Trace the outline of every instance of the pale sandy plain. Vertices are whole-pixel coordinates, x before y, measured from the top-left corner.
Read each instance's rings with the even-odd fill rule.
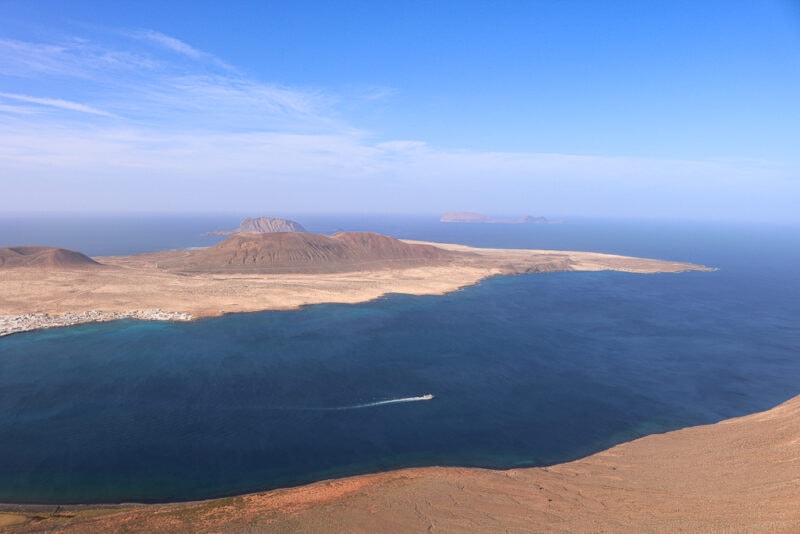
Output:
[[[409,469],[322,482],[302,487],[194,503],[105,507],[0,506],[0,530],[35,532],[59,531],[82,532],[116,531],[137,532],[739,532],[800,532],[800,400],[799,396],[769,411],[711,425],[649,436],[570,463],[550,467],[500,471],[460,468],[432,468]],[[89,269],[0,269],[0,314],[58,313],[94,310],[113,312],[158,308],[203,317],[222,313],[291,308],[321,302],[362,302],[389,293],[438,294],[453,291],[492,275],[530,272],[615,270],[639,273],[672,272],[709,269],[690,264],[579,252],[474,249],[455,245],[436,245],[456,253],[445,261],[416,266],[364,265],[351,272],[303,274],[186,273],[163,269],[165,258],[174,260],[183,251],[135,256],[95,258],[107,266]]]
[[[290,309],[316,303],[354,303],[368,301],[389,293],[424,295],[442,294],[462,288],[494,275],[531,272],[616,270],[638,273],[674,272],[709,269],[699,265],[584,252],[529,250],[480,249],[457,245],[431,244],[454,253],[446,260],[393,267],[390,261],[361,264],[346,272],[278,273],[183,272],[179,269],[163,268],[164,264],[174,263],[191,251],[175,251],[127,256],[93,258],[105,266],[101,268],[16,268],[0,269],[0,317],[37,313],[58,314],[96,310],[108,313],[155,309],[191,314],[195,318],[217,316],[227,313]]]

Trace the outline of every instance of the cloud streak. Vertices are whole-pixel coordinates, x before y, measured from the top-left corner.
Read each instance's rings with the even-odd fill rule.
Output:
[[[92,107],[84,104],[61,99],[45,98],[9,93],[4,93],[0,92],[0,98],[2,98],[40,105],[64,110],[108,117],[112,117],[113,115],[104,111]]]
[[[170,50],[189,57],[193,59],[199,59],[204,58],[205,54],[182,41],[173,37],[157,32],[150,30],[134,33],[133,35],[138,38],[150,41]]]
[[[7,97],[36,104],[99,115],[116,116],[142,125],[147,124],[158,129],[257,130],[323,131],[342,126],[331,119],[330,108],[332,99],[316,91],[301,91],[245,78],[213,56],[199,51],[180,41],[155,32],[147,32],[148,38],[195,60],[190,65],[136,46],[142,37],[126,38],[115,46],[82,39],[73,39],[54,44],[48,44],[0,39],[0,78],[20,87],[45,81],[49,87],[57,87],[82,96],[82,100],[102,102],[102,106],[78,102],[60,95],[30,96],[30,91],[6,91]]]
[[[243,76],[214,57],[170,36],[150,31],[124,34],[114,44],[78,38],[43,44],[0,39],[0,80],[7,91],[0,93],[0,180],[9,185],[0,198],[0,210],[91,210],[248,211],[382,211],[434,212],[455,209],[509,213],[723,216],[746,197],[779,215],[795,212],[787,199],[800,197],[797,169],[767,162],[659,159],[548,154],[443,150],[418,140],[379,140],[340,117],[336,97],[323,91],[283,87]]]
[[[213,55],[202,51],[195,48],[181,40],[165,34],[151,30],[145,30],[129,34],[134,38],[149,42],[176,53],[197,61],[203,61],[211,63],[228,71],[233,72],[237,70],[220,59]]]

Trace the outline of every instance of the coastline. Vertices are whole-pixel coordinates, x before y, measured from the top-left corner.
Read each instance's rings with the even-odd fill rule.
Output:
[[[134,319],[152,321],[189,321],[193,319],[192,315],[185,313],[164,311],[160,309],[154,310],[134,310],[123,312],[103,312],[99,310],[91,310],[83,312],[66,312],[60,315],[52,315],[43,312],[18,315],[0,315],[0,337],[25,332],[43,329],[68,327],[83,324],[128,319]]]
[[[179,503],[57,506],[51,505],[0,505],[0,527],[20,532],[52,531],[81,532],[109,531],[152,532],[214,531],[221,532],[252,530],[321,532],[335,530],[353,532],[442,530],[447,531],[528,531],[532,529],[557,532],[584,531],[640,532],[645,531],[749,531],[795,532],[800,528],[800,510],[796,505],[800,467],[800,395],[766,411],[694,427],[643,437],[575,461],[547,467],[504,470],[449,467],[412,468],[323,481],[297,487],[210,500]]]
[[[163,254],[97,258],[105,267],[92,271],[77,269],[7,269],[0,272],[0,335],[38,329],[131,318],[147,320],[189,320],[231,313],[295,309],[309,304],[366,302],[390,293],[436,295],[458,290],[492,276],[551,272],[611,270],[632,273],[672,273],[715,270],[701,265],[595,253],[545,250],[479,249],[460,245],[430,244],[464,254],[445,264],[314,274],[292,273],[256,274],[172,272],[158,267]],[[599,523],[594,518],[593,529],[568,518],[587,520],[586,507],[592,508],[592,500],[558,515],[558,524],[544,521],[554,513],[540,509],[545,501],[532,504],[529,500],[545,490],[552,474],[577,462],[550,467],[499,471],[465,468],[415,468],[318,482],[307,486],[205,501],[147,505],[136,504],[67,506],[0,504],[0,529],[96,531],[128,528],[134,524],[143,531],[238,530],[255,524],[265,528],[313,531],[326,530],[330,517],[338,530],[360,531],[395,530],[410,524],[418,531],[437,525],[446,530],[463,529],[465,524],[474,524],[485,530],[529,527],[532,516],[547,530],[558,530],[556,524],[594,531]],[[559,475],[558,484],[570,493],[557,498],[575,503],[586,497],[585,488],[569,475]],[[628,444],[577,461],[585,463]],[[588,477],[605,480],[609,474],[590,471]]]
[[[327,303],[358,303],[370,301],[391,293],[418,295],[441,295],[473,285],[491,276],[549,272],[610,270],[632,273],[677,273],[691,270],[710,271],[715,269],[693,264],[586,252],[513,249],[480,249],[461,245],[407,241],[435,246],[458,254],[448,263],[416,266],[390,267],[326,273],[185,273],[166,270],[159,266],[166,256],[183,253],[178,251],[127,256],[93,258],[103,264],[103,268],[94,270],[13,268],[0,270],[0,336],[32,330],[130,318],[148,320],[188,320],[234,313],[296,309],[307,305]]]

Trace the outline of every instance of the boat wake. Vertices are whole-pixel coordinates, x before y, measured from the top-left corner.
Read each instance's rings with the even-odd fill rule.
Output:
[[[414,402],[427,401],[434,399],[434,395],[430,394],[426,394],[421,396],[407,397],[390,399],[366,403],[341,406],[327,407],[304,407],[292,406],[272,407],[267,409],[282,411],[286,410],[299,411],[340,411],[362,409],[376,407],[393,404]]]
[[[420,396],[399,398],[373,402],[367,403],[344,406],[339,407],[327,408],[329,410],[346,410],[368,408],[392,404],[425,401],[431,400],[435,397],[431,394],[427,394]]]

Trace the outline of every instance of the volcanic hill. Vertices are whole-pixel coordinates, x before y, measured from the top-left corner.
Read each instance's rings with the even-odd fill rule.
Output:
[[[257,218],[245,218],[240,224],[238,233],[265,233],[288,232],[306,232],[307,230],[300,224],[294,221],[286,219],[266,217],[261,217]]]
[[[375,269],[394,267],[410,267],[446,263],[456,254],[430,245],[408,243],[386,236],[369,232],[341,232],[331,236],[302,232],[235,234],[213,247],[185,252],[181,255],[159,259],[157,267],[172,271],[218,273],[224,272],[249,273],[324,273],[353,271],[366,268]]]
[[[290,232],[305,232],[307,231],[300,223],[286,219],[270,217],[264,217],[252,218],[248,217],[241,221],[239,228],[232,230],[223,230],[207,232],[203,235],[233,235],[243,233],[267,233]]]
[[[13,247],[0,247],[0,268],[32,267],[46,269],[78,269],[95,268],[103,265],[81,253],[63,248],[40,246],[13,246]]]

